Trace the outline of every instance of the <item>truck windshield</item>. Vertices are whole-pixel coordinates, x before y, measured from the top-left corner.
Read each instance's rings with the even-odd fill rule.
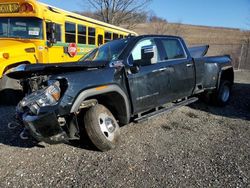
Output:
[[[78,61],[106,61],[117,60],[117,59],[123,50],[127,45],[128,43],[128,39],[125,39],[121,40],[116,40],[105,44],[93,50],[87,54],[82,58]]]
[[[30,18],[24,17],[22,18],[0,18],[0,38],[14,38],[33,39],[43,39],[42,20],[38,18]]]

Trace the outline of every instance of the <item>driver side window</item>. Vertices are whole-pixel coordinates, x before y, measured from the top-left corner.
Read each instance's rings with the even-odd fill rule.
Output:
[[[144,39],[140,41],[136,44],[129,57],[128,61],[130,65],[132,65],[136,62],[140,62],[142,59],[142,47],[148,46],[153,45],[151,46],[156,46],[154,39],[150,38],[146,39]],[[158,57],[158,51],[157,54],[156,53],[154,59]]]
[[[62,41],[61,37],[62,39],[61,34],[61,25],[60,24],[56,24],[56,28],[55,33],[56,40],[57,42],[61,42]],[[51,39],[51,33],[50,33],[48,28],[49,28],[48,24],[50,23],[46,22],[46,33],[47,41],[50,37]]]
[[[145,39],[147,40],[143,40],[138,43],[132,51],[131,55],[132,54],[133,61],[140,60],[142,59],[141,49],[144,45],[145,46],[153,45],[154,43],[153,39]]]

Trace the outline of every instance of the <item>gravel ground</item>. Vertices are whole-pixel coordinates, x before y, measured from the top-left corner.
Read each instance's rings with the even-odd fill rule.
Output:
[[[154,119],[138,124],[132,123],[122,128],[121,145],[116,149],[105,153],[99,152],[87,144],[81,147],[76,144],[72,145],[62,144],[56,145],[38,144],[31,140],[23,141],[18,136],[21,130],[8,130],[7,123],[11,121],[14,111],[14,107],[0,107],[0,187],[209,187],[250,187],[250,181],[250,72],[236,72],[236,83],[234,87],[232,100],[226,108],[219,108],[208,106],[202,102],[198,102],[189,106],[180,108],[171,113],[159,116]]]

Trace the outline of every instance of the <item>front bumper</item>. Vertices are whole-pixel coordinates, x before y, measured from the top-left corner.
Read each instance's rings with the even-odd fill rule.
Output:
[[[33,137],[39,141],[43,141],[50,144],[64,143],[68,141],[69,139],[66,133],[62,128],[59,123],[56,114],[53,112],[49,112],[44,114],[36,116],[32,116],[30,115],[24,114],[22,118],[25,126],[29,131]]]

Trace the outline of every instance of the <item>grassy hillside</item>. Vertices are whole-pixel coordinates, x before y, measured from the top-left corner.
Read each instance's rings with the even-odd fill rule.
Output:
[[[238,29],[225,28],[213,27],[199,26],[180,24],[169,24],[171,23],[165,24],[161,23],[158,25],[148,23],[146,24],[138,24],[134,30],[140,34],[151,34],[156,33],[157,30],[161,30],[165,34],[173,35],[177,35],[181,36],[185,39],[187,43],[192,44],[203,44],[201,43],[210,44],[241,44],[244,39],[246,35],[246,33]],[[164,27],[165,29],[162,28]]]

